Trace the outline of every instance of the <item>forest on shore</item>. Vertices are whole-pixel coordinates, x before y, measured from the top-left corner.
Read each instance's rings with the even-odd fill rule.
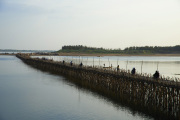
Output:
[[[81,53],[94,54],[98,53],[105,54],[180,54],[180,45],[172,46],[145,46],[139,47],[135,46],[131,47],[128,47],[123,50],[119,49],[121,48],[115,49],[107,49],[100,47],[102,48],[90,47],[89,47],[81,45],[66,45],[68,46],[63,46],[61,50],[57,51],[59,53]]]

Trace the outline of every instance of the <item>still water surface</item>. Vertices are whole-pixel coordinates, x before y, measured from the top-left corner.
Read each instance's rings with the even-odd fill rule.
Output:
[[[72,83],[68,82],[65,77],[53,75],[49,73],[40,71],[36,69],[30,67],[25,64],[14,56],[0,56],[0,116],[0,120],[146,120],[153,119],[142,114],[131,110],[127,107],[123,107],[101,96],[87,90],[80,88]]]
[[[52,59],[56,61],[61,61],[65,60],[65,62],[69,64],[70,62],[71,61],[76,64],[80,64],[81,61],[84,65],[94,66],[92,65],[99,67],[103,67],[105,63],[105,67],[113,65],[111,66],[115,69],[118,64],[120,67],[120,69],[127,70],[132,70],[132,68],[136,68],[136,72],[142,74],[140,73],[144,74],[144,73],[153,75],[157,69],[159,71],[161,76],[164,77],[176,78],[180,78],[180,57],[178,56],[106,56],[102,57],[82,56],[39,56],[40,58],[45,57],[45,58]]]

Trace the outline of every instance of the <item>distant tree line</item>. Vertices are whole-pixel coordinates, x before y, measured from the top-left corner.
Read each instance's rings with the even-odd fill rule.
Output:
[[[132,52],[137,53],[147,53],[162,54],[179,54],[180,52],[180,45],[175,45],[177,46],[169,46],[165,47],[159,46],[150,46],[138,47],[132,46],[134,47],[128,47],[124,49],[125,52],[130,53],[134,53]]]
[[[121,53],[124,52],[120,49],[107,49],[100,47],[102,48],[90,47],[79,45],[72,46],[68,45],[69,46],[63,46],[61,50],[57,51],[60,52],[72,52],[87,53]]]
[[[102,48],[90,47],[79,45],[72,45],[74,46],[69,45],[67,46],[63,46],[61,50],[57,51],[60,52],[71,52],[88,53],[109,53],[120,54],[118,53],[127,54],[179,54],[180,52],[180,45],[174,46],[163,47],[159,46],[147,46],[139,47],[135,46],[131,47],[128,47],[123,50],[119,49],[121,48],[115,49],[107,49],[100,47]]]
[[[102,48],[89,47],[80,45],[76,45],[74,46],[64,46],[63,45],[62,50],[106,50]]]

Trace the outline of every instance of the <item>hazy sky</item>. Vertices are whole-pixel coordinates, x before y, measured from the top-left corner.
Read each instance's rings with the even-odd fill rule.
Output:
[[[0,49],[5,49],[9,48],[14,49],[36,49],[43,50],[47,49],[52,50],[58,50],[65,45],[84,45],[94,47],[115,48],[119,48],[123,49],[130,46],[169,46],[180,45],[180,0],[0,0]]]

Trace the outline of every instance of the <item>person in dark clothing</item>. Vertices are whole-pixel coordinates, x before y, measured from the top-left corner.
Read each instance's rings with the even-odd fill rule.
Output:
[[[154,78],[157,79],[159,78],[159,71],[156,71],[153,75]]]
[[[131,72],[132,75],[134,75],[136,71],[136,69],[134,67]]]
[[[70,64],[72,67],[73,64],[71,60]]]
[[[79,66],[82,67],[83,66],[82,61]]]
[[[117,71],[119,71],[119,64],[117,67]]]
[[[64,59],[63,61],[63,65],[65,63]]]

